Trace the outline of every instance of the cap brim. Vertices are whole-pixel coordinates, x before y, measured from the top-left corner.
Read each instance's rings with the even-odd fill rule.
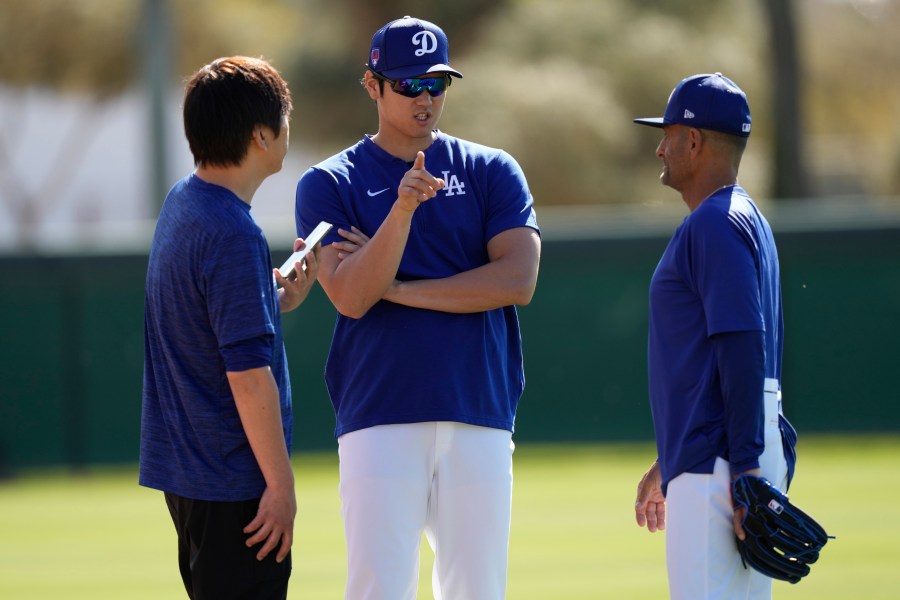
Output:
[[[633,119],[633,122],[654,127],[661,128],[665,125],[664,118],[660,117],[661,118],[637,118]]]
[[[432,66],[425,71],[422,70],[422,65],[415,65],[408,67],[401,67],[394,69],[379,72],[377,73],[390,79],[396,79],[414,77],[418,75],[429,73],[445,73],[458,78],[463,78],[462,74],[448,65],[442,64],[438,64]]]

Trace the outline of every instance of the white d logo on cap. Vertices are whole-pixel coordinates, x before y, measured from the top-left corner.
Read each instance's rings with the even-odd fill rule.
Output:
[[[435,52],[437,48],[437,41],[436,37],[432,32],[423,30],[416,33],[412,38],[412,44],[422,46],[414,52],[416,56],[421,56]]]

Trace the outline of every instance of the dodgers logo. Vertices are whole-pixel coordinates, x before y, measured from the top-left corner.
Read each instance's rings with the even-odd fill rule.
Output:
[[[445,192],[446,196],[466,195],[465,187],[465,183],[459,181],[459,180],[455,174],[451,175],[449,171],[443,171],[443,178],[446,183]]]
[[[437,41],[436,37],[432,32],[423,30],[414,34],[411,41],[414,46],[417,45],[421,47],[413,53],[418,57],[435,52],[437,48]]]

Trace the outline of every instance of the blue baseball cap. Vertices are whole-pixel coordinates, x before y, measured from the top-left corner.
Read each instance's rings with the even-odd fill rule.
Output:
[[[749,137],[751,129],[751,117],[748,103],[745,93],[732,81],[720,73],[695,75],[684,79],[672,90],[663,118],[636,118],[633,122],[658,127],[676,124],[686,125],[695,128],[712,130],[742,137]]]
[[[408,16],[389,22],[375,33],[372,40],[367,67],[375,73],[391,79],[401,79],[427,73],[445,72],[453,76],[463,78],[462,74],[449,66],[448,45],[447,37],[441,28],[430,22]]]

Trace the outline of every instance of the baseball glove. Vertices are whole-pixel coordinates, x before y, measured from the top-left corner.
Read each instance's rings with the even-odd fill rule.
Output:
[[[735,507],[744,507],[747,511],[742,524],[747,538],[736,541],[745,568],[751,567],[769,577],[794,583],[798,582],[811,571],[809,566],[817,561],[820,551],[829,538],[824,529],[811,517],[792,504],[785,495],[764,478],[743,474],[733,482],[732,490]]]

